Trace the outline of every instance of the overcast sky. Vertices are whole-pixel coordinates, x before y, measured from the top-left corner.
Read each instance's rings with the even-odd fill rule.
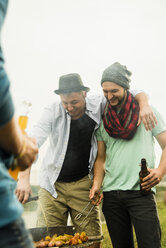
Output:
[[[58,80],[61,75],[73,72],[80,73],[85,85],[91,88],[90,94],[101,93],[100,81],[103,70],[111,64],[117,61],[127,66],[133,73],[132,77],[131,88],[145,90],[149,95],[151,103],[156,107],[166,120],[166,113],[165,109],[166,103],[165,97],[166,85],[166,0],[13,0],[9,2],[9,7],[2,33],[2,41],[6,62],[6,66],[11,82],[11,88],[16,108],[18,110],[22,101],[25,100],[32,102],[32,110],[29,124],[31,125],[37,120],[43,106],[59,98],[52,91],[58,88]]]

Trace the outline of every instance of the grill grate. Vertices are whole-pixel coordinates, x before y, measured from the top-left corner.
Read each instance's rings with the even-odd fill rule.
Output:
[[[45,227],[41,227],[33,228],[29,229],[30,232],[32,236],[34,241],[38,241],[42,239],[44,237],[48,235],[52,236],[56,233],[58,236],[61,235],[67,234],[74,235],[75,231],[75,227],[73,226],[60,226],[56,227],[49,227],[47,232],[47,228]],[[90,240],[86,242],[81,244],[73,245],[68,246],[68,245],[61,246],[61,247],[68,248],[79,248],[88,247],[90,248],[93,244],[98,243],[99,243],[101,239],[102,241],[102,237],[98,237],[100,238],[93,238],[93,240]],[[57,247],[53,247],[51,248],[55,248]]]

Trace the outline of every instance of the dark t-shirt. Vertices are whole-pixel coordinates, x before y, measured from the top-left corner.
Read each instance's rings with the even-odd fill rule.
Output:
[[[57,180],[57,181],[70,182],[78,180],[82,178],[87,175],[88,175],[89,171],[88,167],[89,165],[89,160],[91,145],[91,138],[94,130],[95,124],[95,123],[90,117],[85,114],[82,117],[76,120],[71,120],[69,141],[66,154],[62,168],[59,176]]]

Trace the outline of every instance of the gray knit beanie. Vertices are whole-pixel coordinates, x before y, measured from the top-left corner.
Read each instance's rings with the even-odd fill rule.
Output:
[[[130,83],[131,80],[130,77],[132,74],[130,71],[128,71],[126,66],[119,64],[121,63],[116,62],[104,70],[103,75],[102,73],[101,85],[105,82],[113,82],[123,87],[124,88],[129,89],[130,87],[129,83]]]

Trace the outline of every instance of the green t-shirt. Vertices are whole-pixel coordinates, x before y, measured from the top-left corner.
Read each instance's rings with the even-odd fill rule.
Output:
[[[140,164],[142,158],[146,159],[149,168],[154,168],[155,166],[154,138],[157,135],[165,131],[166,131],[166,126],[160,114],[152,107],[154,113],[157,119],[158,123],[151,131],[146,131],[142,122],[138,128],[135,135],[131,140],[125,140],[123,139],[110,137],[108,133],[104,130],[103,122],[101,122],[100,126],[96,134],[98,141],[104,141],[106,148],[106,159],[105,166],[106,172],[103,183],[103,191],[120,190],[139,190],[139,174],[140,168],[139,164]]]

